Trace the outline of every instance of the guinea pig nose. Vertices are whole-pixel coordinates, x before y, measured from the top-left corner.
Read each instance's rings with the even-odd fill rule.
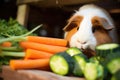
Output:
[[[77,40],[78,42],[82,44],[86,44],[88,42],[84,41]]]

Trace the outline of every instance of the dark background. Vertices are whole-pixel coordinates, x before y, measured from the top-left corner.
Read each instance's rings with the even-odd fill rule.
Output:
[[[43,36],[54,37],[61,38],[63,37],[63,33],[64,33],[62,29],[66,24],[67,19],[71,16],[74,12],[74,9],[70,9],[75,7],[75,9],[77,9],[81,6],[85,4],[86,4],[88,3],[84,3],[82,4],[73,5],[61,7],[51,7],[43,8],[31,5],[30,6],[30,10],[27,24],[28,25],[24,26],[30,30],[34,27],[40,24],[44,24],[43,28],[36,32],[38,35]],[[16,1],[17,0],[0,0],[0,17],[1,19],[5,19],[7,20],[11,17],[15,19],[17,15],[18,4],[17,6]],[[120,1],[114,0],[101,0],[101,2],[97,3],[98,2],[93,3],[104,8],[107,10],[108,10],[114,21],[117,29],[117,32],[119,35],[120,31],[120,12],[110,12],[111,10],[116,8],[119,9],[120,9]]]

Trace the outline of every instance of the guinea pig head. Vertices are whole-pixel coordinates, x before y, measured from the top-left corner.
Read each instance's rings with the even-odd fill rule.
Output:
[[[110,31],[114,28],[113,27],[112,25],[111,27],[105,18],[98,17],[100,16],[95,16],[91,18],[86,17],[84,16],[85,17],[78,15],[74,15],[76,16],[72,16],[68,21],[68,24],[65,26],[63,30],[65,31],[65,37],[64,35],[65,39],[67,39],[69,42],[69,46],[71,47],[75,47],[79,48],[85,52],[87,54],[91,55],[95,55],[95,48],[96,46],[101,44],[108,43],[112,42],[112,38],[110,37],[109,32]]]

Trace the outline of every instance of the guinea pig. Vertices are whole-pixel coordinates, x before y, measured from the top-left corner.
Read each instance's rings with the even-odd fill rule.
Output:
[[[88,4],[84,5],[69,18],[71,19],[69,19],[67,24],[63,29],[65,33],[64,36],[64,38],[68,40],[70,48],[71,47],[75,47],[79,48],[89,56],[92,56],[96,54],[95,52],[95,48],[97,45],[101,45],[101,44],[117,42],[118,41],[117,38],[115,26],[113,21],[111,17],[108,12],[104,9],[93,4]]]

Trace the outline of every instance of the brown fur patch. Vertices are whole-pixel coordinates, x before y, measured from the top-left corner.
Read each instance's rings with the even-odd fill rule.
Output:
[[[99,16],[95,16],[92,18],[92,22],[93,26],[97,26],[95,25],[103,27],[104,29],[109,30],[113,29],[113,26],[109,24],[107,20],[105,18],[97,17]]]
[[[69,31],[73,29],[74,28],[79,26],[81,21],[82,21],[83,17],[81,16],[72,16],[68,21],[68,23],[64,28],[63,30],[65,31]]]
[[[65,38],[66,40],[70,41],[73,34],[75,34],[77,32],[77,28],[78,28],[83,18],[82,16],[72,16],[68,21],[68,23],[64,28],[63,30],[67,32],[68,32]]]
[[[70,42],[71,38],[73,35],[74,34],[77,32],[77,27],[74,28],[68,32],[65,38],[67,40]]]
[[[112,40],[108,33],[106,32],[101,33],[100,31],[96,31],[94,34],[94,36],[95,36],[97,41],[97,45],[103,44],[106,43],[111,43],[112,41]]]
[[[102,19],[100,18],[96,16],[92,18],[92,25],[94,26],[91,26],[97,30],[94,32],[94,36],[95,36],[97,41],[97,45],[103,44],[106,43],[111,43],[112,41],[112,39],[109,34],[108,31],[104,25],[101,21],[104,21],[102,20],[107,21],[104,19],[100,20]],[[107,22],[106,23],[107,25]]]

